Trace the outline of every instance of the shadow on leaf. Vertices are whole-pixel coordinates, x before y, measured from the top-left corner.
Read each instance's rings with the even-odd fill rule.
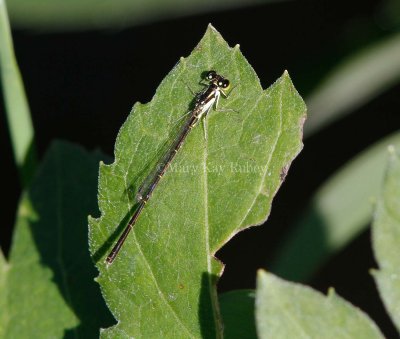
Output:
[[[49,268],[52,273],[52,278],[68,307],[73,311],[79,322],[78,326],[65,332],[66,338],[79,336],[85,338],[98,338],[100,327],[106,327],[114,322],[102,298],[98,285],[93,281],[97,273],[89,256],[88,245],[87,216],[91,213],[96,213],[97,207],[96,198],[98,165],[100,158],[100,154],[88,154],[80,148],[64,143],[57,142],[50,148],[40,169],[29,190],[29,196],[32,207],[38,217],[30,221],[30,227],[35,243],[40,255],[41,264]]]

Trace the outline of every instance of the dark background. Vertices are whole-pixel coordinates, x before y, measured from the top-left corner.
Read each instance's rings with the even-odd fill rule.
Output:
[[[264,87],[270,86],[287,68],[299,93],[305,97],[318,82],[338,61],[353,51],[390,33],[380,15],[384,2],[374,0],[334,1],[309,0],[278,3],[165,21],[122,30],[48,34],[18,30],[13,32],[16,53],[31,108],[39,155],[42,156],[53,139],[58,138],[78,143],[89,149],[99,148],[112,156],[114,142],[118,131],[136,101],[146,102],[150,100],[160,82],[182,56],[187,56],[203,35],[210,21],[231,46],[239,42],[243,53],[258,74]],[[299,216],[317,187],[349,159],[375,141],[398,129],[400,118],[398,113],[400,85],[396,85],[346,118],[305,140],[304,150],[293,163],[285,182],[274,200],[270,218],[264,226],[249,229],[235,236],[217,255],[227,266],[218,286],[221,292],[241,288],[255,288],[256,269],[263,267],[267,269],[274,250]],[[398,337],[382,306],[373,280],[367,270],[377,266],[371,252],[370,231],[366,231],[348,247],[327,263],[308,283],[325,293],[329,286],[334,286],[337,293],[367,312],[390,338]],[[21,193],[10,145],[3,105],[1,105],[1,160],[3,174],[1,247],[8,252],[18,199]]]

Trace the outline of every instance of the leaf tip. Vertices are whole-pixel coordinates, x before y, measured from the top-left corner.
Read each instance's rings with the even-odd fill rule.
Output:
[[[389,144],[391,145],[388,145],[387,150],[389,154],[390,159],[391,161],[396,160],[397,156],[398,156],[396,150],[395,146],[393,144]]]
[[[390,173],[393,168],[396,167],[399,160],[399,154],[397,150],[396,149],[395,145],[391,144],[388,147],[387,145],[388,159],[387,172]]]
[[[378,269],[374,268],[370,268],[368,271],[371,276],[376,279],[380,272]]]
[[[257,272],[257,280],[265,279],[267,275],[268,274],[266,270],[262,269],[258,269]]]
[[[212,30],[216,31],[215,27],[211,24],[213,23],[209,23],[207,29],[208,30]]]
[[[395,151],[395,146],[392,144],[391,143],[388,147],[389,154],[390,153],[394,153]]]
[[[210,23],[209,22],[205,35],[210,35],[216,37],[217,39],[221,39],[224,40],[222,36],[218,30]]]
[[[91,224],[95,223],[97,219],[98,218],[93,217],[92,215],[88,215],[88,223]]]
[[[106,164],[102,161],[99,162],[99,174],[100,172],[100,171],[105,170],[109,167],[111,166]]]
[[[329,298],[330,297],[335,297],[336,293],[335,289],[333,287],[329,287],[328,290],[327,294]]]
[[[294,86],[288,71],[286,70],[285,69],[280,79],[282,82],[288,85],[289,85],[294,88]]]

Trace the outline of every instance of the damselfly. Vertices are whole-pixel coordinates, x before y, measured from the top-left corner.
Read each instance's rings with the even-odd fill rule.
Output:
[[[150,180],[148,185],[142,186],[139,193],[138,198],[139,203],[137,208],[126,227],[113,248],[107,257],[106,261],[109,265],[114,261],[126,239],[139,217],[144,207],[150,198],[154,190],[167,170],[178,151],[183,144],[191,129],[203,118],[208,114],[213,107],[217,109],[218,102],[221,94],[225,97],[228,97],[225,91],[229,89],[230,84],[229,80],[218,74],[214,71],[208,71],[205,78],[209,82],[206,88],[196,95],[193,109],[189,113],[189,117],[182,129],[181,132],[173,143],[163,162]]]

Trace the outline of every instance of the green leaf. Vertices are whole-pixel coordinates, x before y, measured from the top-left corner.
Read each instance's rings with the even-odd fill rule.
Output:
[[[257,337],[256,333],[254,309],[255,305],[255,290],[235,290],[220,295],[219,298],[221,313],[224,325],[224,338],[229,339],[252,339]]]
[[[373,198],[379,195],[381,183],[385,169],[385,150],[389,144],[400,146],[400,133],[395,133],[368,148],[349,162],[339,170],[320,187],[313,197],[310,205],[278,251],[275,261],[270,265],[271,271],[287,279],[301,281],[309,278],[312,274],[325,260],[348,244],[368,226],[372,216],[373,207],[371,203]]]
[[[18,169],[22,186],[28,185],[33,176],[36,166],[36,156],[34,144],[34,131],[31,119],[30,112],[21,77],[15,57],[6,6],[4,0],[0,0],[0,70],[7,120],[10,133],[11,141],[13,148],[15,161]]]
[[[258,338],[262,339],[271,338],[275,339],[284,338],[322,338],[326,339],[355,338],[384,338],[377,326],[366,314],[340,297],[331,288],[326,296],[306,286],[285,281],[267,272],[260,270],[258,274],[256,296],[256,323]]]
[[[29,0],[10,0],[9,5],[12,22],[16,27],[46,30],[68,30],[110,28],[123,27],[166,19],[172,19],[177,17],[246,6],[259,3],[277,2],[283,0],[220,0],[216,1],[210,0],[137,0],[117,0],[109,1],[87,0],[71,0],[67,1],[57,0],[37,0],[33,2]]]
[[[380,271],[374,270],[373,274],[377,284],[380,295],[383,301],[388,313],[399,331],[400,331],[400,259],[399,255],[400,241],[400,161],[399,154],[395,151],[394,147],[390,147],[390,156],[382,192],[377,204],[374,221],[372,228],[372,234],[373,246],[375,257],[379,265]]]
[[[6,325],[8,322],[8,315],[6,311],[7,307],[7,295],[5,292],[6,290],[7,278],[9,267],[7,263],[1,250],[0,248],[0,338],[4,338],[6,337],[5,332],[6,334]]]
[[[75,337],[90,338],[98,337],[99,326],[110,324],[111,318],[93,278],[95,274],[87,248],[87,212],[96,212],[96,202],[94,198],[97,180],[96,171],[100,156],[96,153],[90,154],[75,146],[57,142],[50,148],[38,173],[28,191],[24,193],[19,206],[9,262],[0,254],[0,338],[58,338],[70,335]]]
[[[329,74],[322,84],[318,87],[306,101],[309,111],[309,118],[304,127],[304,131],[306,136],[313,134],[330,123],[337,120],[378,96],[387,89],[399,83],[400,79],[400,34],[398,33],[372,45],[360,52],[352,56],[341,64]]]
[[[162,82],[151,102],[147,104],[136,104],[119,133],[115,147],[115,162],[109,166],[101,165],[98,197],[102,217],[90,220],[90,249],[100,273],[98,280],[107,303],[118,322],[116,326],[103,332],[104,337],[129,336],[176,338],[220,337],[222,329],[215,288],[216,281],[221,274],[223,266],[214,256],[217,250],[240,230],[263,222],[269,213],[272,200],[292,160],[301,149],[301,131],[306,108],[286,72],[273,86],[264,92],[254,71],[241,54],[238,46],[230,48],[217,31],[210,25],[203,38],[189,57],[180,61]],[[165,147],[171,140],[177,123],[188,110],[194,98],[188,87],[197,92],[204,87],[199,84],[202,73],[213,68],[230,80],[233,88],[228,98],[221,98],[217,111],[210,111],[204,127],[200,122],[191,132],[165,175],[160,182],[114,263],[108,266],[103,261],[133,213],[135,206],[135,194],[144,180],[156,167]]]

